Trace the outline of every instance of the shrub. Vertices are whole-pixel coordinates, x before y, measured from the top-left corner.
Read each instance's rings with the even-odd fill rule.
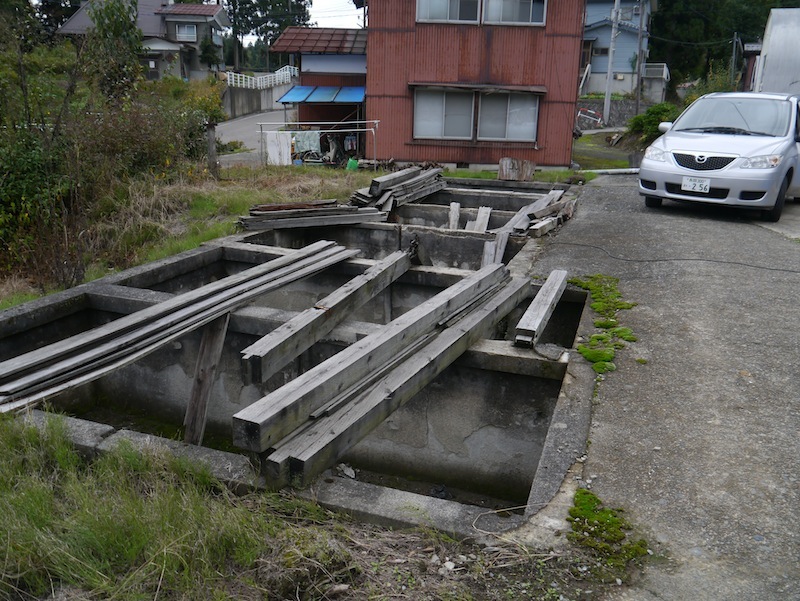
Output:
[[[648,143],[658,137],[661,133],[658,129],[659,122],[668,121],[672,121],[680,114],[681,109],[673,104],[665,102],[652,106],[644,113],[629,119],[628,128],[631,133],[638,134],[643,142]]]

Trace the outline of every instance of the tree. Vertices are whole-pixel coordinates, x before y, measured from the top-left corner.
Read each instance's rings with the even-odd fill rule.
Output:
[[[668,63],[674,83],[705,77],[712,64],[729,64],[735,35],[744,42],[755,42],[761,38],[771,8],[800,7],[800,1],[763,0],[662,0],[652,19],[649,61]]]
[[[255,0],[255,9],[253,17],[253,32],[270,46],[288,26],[306,26],[310,24],[310,16],[309,9],[311,5],[311,0]]]
[[[60,26],[80,8],[80,0],[40,0],[36,9],[37,16],[48,36],[52,37]]]
[[[95,0],[88,10],[94,25],[87,35],[87,73],[95,82],[105,97],[112,100],[125,98],[129,95],[141,74],[141,67],[139,59],[142,49],[142,33],[137,24],[138,4],[137,0]]]

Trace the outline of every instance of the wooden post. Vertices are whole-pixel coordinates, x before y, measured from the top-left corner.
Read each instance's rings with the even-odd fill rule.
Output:
[[[188,404],[184,422],[185,427],[184,440],[187,444],[201,445],[206,423],[207,407],[218,364],[222,353],[225,336],[230,318],[230,312],[211,322],[204,328],[195,370],[193,387]]]
[[[207,157],[208,171],[215,179],[219,179],[219,166],[217,158],[216,143],[216,136],[215,132],[216,124],[210,121],[207,125]]]
[[[449,229],[459,229],[460,203],[456,202],[451,202],[449,208],[449,223],[448,225]]]
[[[533,348],[541,335],[552,313],[566,288],[567,270],[553,270],[519,321],[515,330],[515,345]]]

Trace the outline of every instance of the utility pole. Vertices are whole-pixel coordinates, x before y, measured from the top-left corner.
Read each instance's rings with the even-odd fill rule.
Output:
[[[640,110],[641,96],[642,89],[641,80],[643,72],[643,32],[645,21],[645,0],[639,0],[639,7],[640,15],[637,43],[637,56],[636,67],[637,71],[636,76],[636,93],[635,112],[637,116]]]
[[[604,121],[607,125],[610,117],[611,91],[611,87],[613,72],[613,63],[616,38],[618,34],[620,11],[620,0],[615,0],[614,7],[612,14],[612,29],[609,47],[606,85],[603,114]]]

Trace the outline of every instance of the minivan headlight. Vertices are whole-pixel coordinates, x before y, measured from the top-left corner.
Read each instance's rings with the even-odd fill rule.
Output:
[[[667,157],[668,153],[661,149],[654,146],[650,146],[646,148],[644,154],[644,158],[655,161],[663,162],[667,161]]]
[[[772,155],[762,155],[748,158],[744,158],[740,166],[742,169],[768,169],[777,167],[782,163],[783,156],[778,154],[774,154]]]

